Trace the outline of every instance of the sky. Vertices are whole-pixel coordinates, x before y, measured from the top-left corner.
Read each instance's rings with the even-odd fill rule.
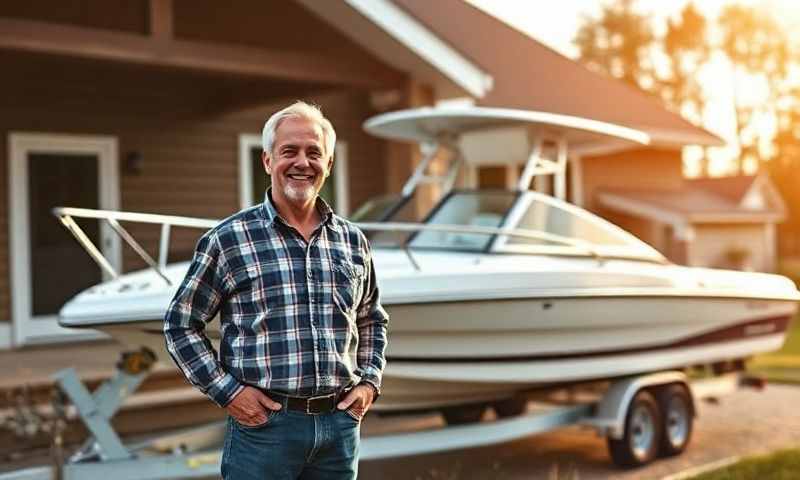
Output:
[[[578,57],[578,50],[571,42],[585,16],[598,17],[605,2],[596,0],[563,0],[545,3],[528,0],[466,0],[492,14],[566,56],[573,58]],[[721,56],[714,59],[703,78],[706,83],[714,87],[707,90],[709,101],[705,117],[705,127],[735,146],[735,128],[733,112],[733,86],[731,68]],[[766,9],[775,13],[775,17],[794,35],[794,40],[800,40],[800,0],[738,0],[738,3]],[[636,7],[639,11],[651,15],[657,28],[663,28],[669,18],[677,15],[690,0],[638,0]],[[712,152],[711,175],[723,175],[730,171],[732,158],[736,156],[736,147],[732,145]],[[732,3],[736,0],[700,0],[694,2],[698,9],[708,18],[715,18],[725,5]],[[696,158],[701,151],[689,148],[685,151],[687,174],[691,176],[698,174]],[[756,103],[768,93],[763,85],[749,85],[744,89],[750,95],[749,102]],[[769,131],[774,128],[774,122],[765,117],[760,128]],[[750,174],[756,166],[750,165]]]

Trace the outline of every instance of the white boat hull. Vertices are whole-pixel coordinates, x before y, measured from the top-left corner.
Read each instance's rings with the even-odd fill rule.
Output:
[[[391,323],[382,398],[374,408],[381,410],[404,410],[423,409],[507,398],[517,391],[605,379],[634,374],[739,359],[781,348],[789,321],[797,310],[793,301],[758,301],[730,298],[643,297],[621,298],[554,298],[388,305]],[[165,348],[161,320],[102,324],[100,329],[134,350],[144,346],[155,352],[160,361],[171,361]],[[219,327],[212,323],[207,330],[216,347]],[[502,321],[490,321],[502,315]]]

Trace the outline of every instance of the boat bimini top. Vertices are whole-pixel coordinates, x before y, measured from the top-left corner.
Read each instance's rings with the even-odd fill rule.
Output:
[[[410,196],[420,183],[434,182],[441,183],[446,194],[453,187],[462,164],[495,165],[525,164],[517,185],[517,190],[527,191],[535,175],[554,175],[554,196],[562,200],[566,198],[566,165],[569,149],[582,148],[612,143],[649,145],[650,138],[646,133],[618,125],[578,117],[533,111],[469,106],[438,106],[396,111],[369,118],[364,125],[366,131],[376,136],[394,140],[419,143],[424,157],[402,190],[404,196]],[[429,175],[425,172],[443,147],[451,152],[449,169],[444,175]]]

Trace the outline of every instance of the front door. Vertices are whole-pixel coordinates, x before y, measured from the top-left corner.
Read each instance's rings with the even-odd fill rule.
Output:
[[[97,337],[97,332],[63,329],[57,325],[57,314],[63,304],[77,293],[104,280],[100,270],[52,213],[53,206],[65,206],[98,209],[117,209],[119,205],[117,155],[116,139],[109,137],[93,137],[14,133],[9,135],[10,157],[9,171],[12,285],[12,311],[15,345]],[[118,271],[120,263],[120,242],[109,227],[94,220],[76,220],[84,231]]]

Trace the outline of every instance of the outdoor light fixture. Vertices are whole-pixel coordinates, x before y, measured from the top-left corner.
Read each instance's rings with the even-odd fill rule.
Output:
[[[143,158],[141,152],[137,151],[130,151],[125,155],[124,171],[126,174],[137,175],[141,173],[142,167],[142,160]]]

